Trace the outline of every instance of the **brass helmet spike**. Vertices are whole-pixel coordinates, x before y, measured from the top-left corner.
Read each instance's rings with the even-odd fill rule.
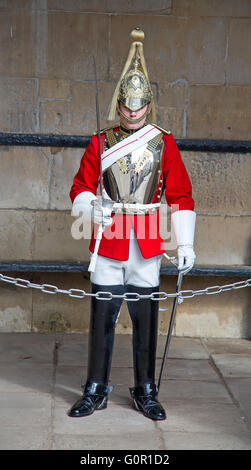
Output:
[[[145,36],[144,31],[142,30],[138,27],[137,27],[133,29],[130,34],[132,43],[133,42],[136,41],[141,42],[143,43]]]

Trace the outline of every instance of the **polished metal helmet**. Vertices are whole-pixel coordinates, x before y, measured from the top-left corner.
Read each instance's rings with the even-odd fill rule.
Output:
[[[144,58],[143,48],[144,32],[138,28],[136,28],[131,33],[131,37],[132,43],[129,52],[127,60],[118,83],[114,92],[111,105],[108,120],[115,120],[116,109],[120,114],[119,103],[122,103],[131,110],[136,111],[143,107],[147,104],[151,105],[148,112],[151,121],[155,121],[155,112],[153,96]]]
[[[153,95],[150,84],[147,78],[144,74],[138,67],[138,62],[135,61],[134,68],[127,72],[126,75],[122,78],[119,90],[118,101],[122,102],[125,106],[131,110],[136,111],[151,102]]]

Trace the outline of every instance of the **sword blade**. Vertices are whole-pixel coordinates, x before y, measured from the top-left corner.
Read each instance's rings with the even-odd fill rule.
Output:
[[[163,357],[157,386],[159,391],[162,375],[165,363],[169,348],[174,324],[175,317],[177,309],[178,303],[178,296],[174,298],[174,299],[171,316],[169,326]],[[183,275],[180,271],[178,277],[176,288],[176,292],[179,292],[181,286]]]
[[[101,200],[101,205],[103,202],[103,196],[102,173],[101,151],[100,132],[100,116],[99,107],[98,88],[97,73],[95,57],[93,55],[94,76],[95,80],[96,96],[96,113],[97,125],[98,147],[99,170],[99,184]],[[95,270],[98,253],[99,247],[101,241],[104,228],[102,224],[100,224],[96,238],[94,251],[91,258],[88,269],[89,272],[94,272]]]
[[[96,112],[97,128],[98,144],[98,148],[99,168],[99,185],[101,197],[102,197],[103,193],[102,182],[102,170],[101,153],[101,149],[100,128],[100,118],[99,101],[98,88],[97,71],[95,57],[93,56],[94,73],[95,83],[96,106]]]

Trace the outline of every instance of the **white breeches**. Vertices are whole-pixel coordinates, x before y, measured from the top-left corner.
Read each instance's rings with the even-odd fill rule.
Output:
[[[121,261],[98,255],[97,258],[95,272],[92,272],[90,278],[91,282],[100,285],[121,285],[128,284],[140,287],[155,287],[159,285],[160,268],[162,255],[158,255],[150,258],[144,258],[141,253],[137,240],[138,239],[130,238],[129,257],[127,261]]]

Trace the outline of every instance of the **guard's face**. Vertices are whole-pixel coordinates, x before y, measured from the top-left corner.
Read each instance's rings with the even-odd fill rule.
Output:
[[[120,102],[120,109],[125,116],[131,120],[137,120],[135,123],[126,121],[126,120],[121,114],[121,124],[127,128],[131,130],[138,129],[143,126],[146,120],[147,115],[146,113],[148,105],[143,106],[143,107],[138,110],[135,111],[131,110],[124,105]],[[141,118],[142,116],[142,120],[137,121]]]

